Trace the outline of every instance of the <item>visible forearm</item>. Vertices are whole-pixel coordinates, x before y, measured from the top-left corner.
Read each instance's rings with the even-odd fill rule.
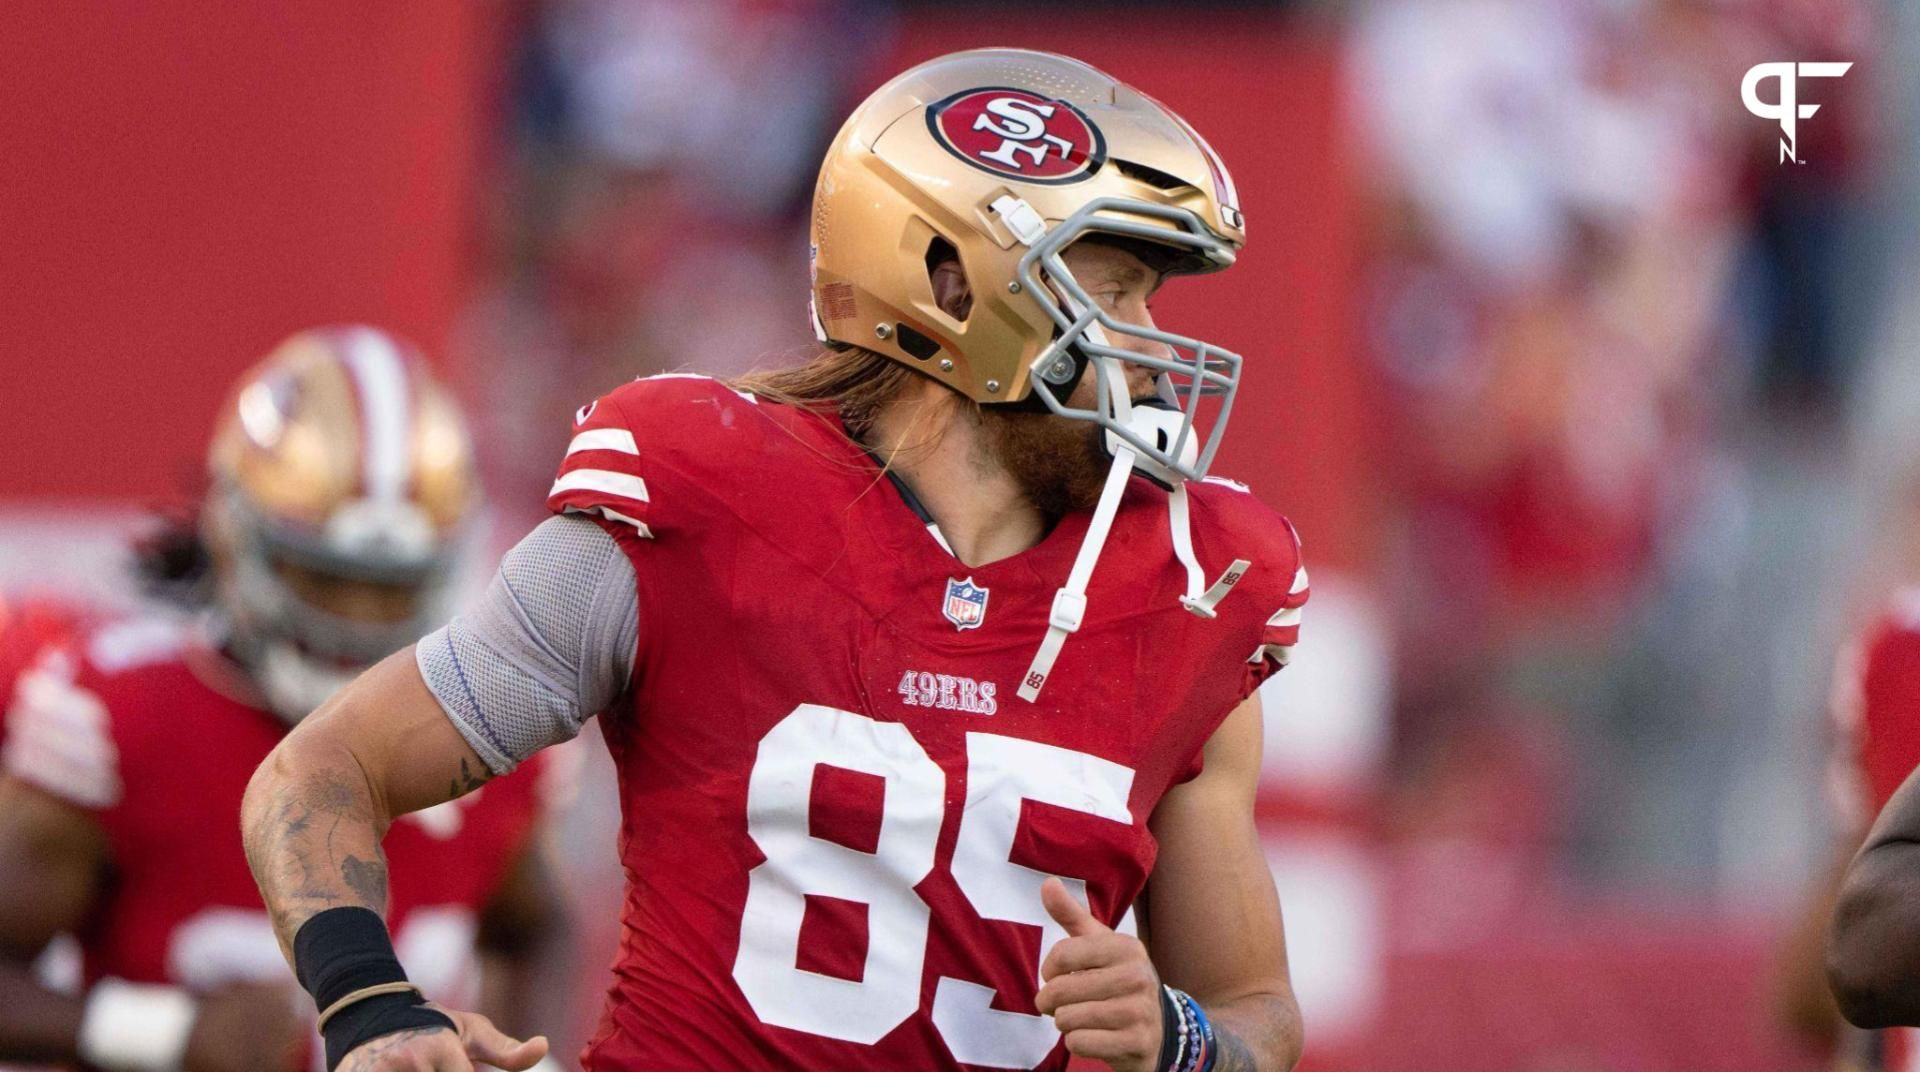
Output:
[[[1915,770],[1892,795],[1869,830],[1865,845],[1846,870],[1835,906],[1826,955],[1827,977],[1843,1016],[1860,1028],[1920,1023],[1920,928],[1920,770]]]
[[[28,967],[14,963],[0,963],[0,999],[8,1004],[0,1012],[0,1059],[25,1062],[70,1062],[79,1060],[78,1041],[85,1010],[84,999],[47,988],[41,984]]]
[[[1303,1025],[1297,1005],[1290,994],[1259,993],[1223,1001],[1201,1000],[1219,1045],[1214,1071],[1282,1071],[1292,1069],[1301,1056],[1304,1043]]]
[[[1858,1027],[1920,1024],[1920,898],[1920,842],[1890,839],[1872,842],[1854,861],[1836,904],[1826,956],[1828,979],[1843,1015]]]
[[[263,762],[249,784],[242,807],[243,837],[250,867],[271,914],[281,947],[291,963],[293,937],[305,920],[325,909],[344,906],[364,906],[384,916],[387,904],[387,865],[380,845],[391,820],[354,756],[343,746],[323,738],[304,738],[296,731]]]

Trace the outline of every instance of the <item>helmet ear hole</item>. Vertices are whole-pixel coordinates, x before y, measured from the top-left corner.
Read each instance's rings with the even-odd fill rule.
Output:
[[[903,320],[895,328],[896,339],[902,349],[919,360],[925,361],[939,351],[939,345]]]
[[[925,263],[932,293],[938,305],[962,324],[970,317],[973,300],[970,285],[967,280],[955,245],[944,237],[936,235],[930,240],[925,256]]]

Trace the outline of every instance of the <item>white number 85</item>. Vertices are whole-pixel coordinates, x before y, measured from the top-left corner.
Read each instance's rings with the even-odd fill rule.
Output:
[[[903,725],[811,704],[801,706],[773,727],[760,743],[748,790],[748,831],[767,859],[750,873],[734,977],[760,1021],[871,1046],[918,1010],[931,912],[913,888],[932,871],[945,803],[946,777]],[[1040,926],[1043,934],[1033,967],[1064,934],[1046,914],[1038,896],[1045,874],[1009,861],[1023,798],[1130,824],[1133,769],[1091,755],[1005,736],[969,731],[966,802],[950,871],[979,917]],[[957,1060],[968,1065],[1032,1069],[1050,1052],[1060,1036],[1051,1018],[992,1009],[993,988],[943,975],[932,1003],[932,1020]],[[872,854],[809,835],[808,810],[815,767],[821,763],[882,777],[885,784],[878,841]],[[869,945],[862,978],[857,982],[799,969],[796,964],[805,896],[812,894],[866,903]],[[1063,877],[1069,892],[1085,904],[1085,882]]]

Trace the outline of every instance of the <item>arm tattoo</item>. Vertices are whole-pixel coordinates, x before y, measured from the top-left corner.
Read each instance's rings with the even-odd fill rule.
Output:
[[[350,854],[343,858],[340,867],[343,878],[363,905],[378,912],[385,912],[388,889],[386,868],[383,860],[377,859],[363,861]]]
[[[450,779],[448,801],[461,797],[477,789],[493,777],[483,763],[477,773],[472,766],[474,758],[463,756],[460,762],[460,776]]]
[[[384,915],[387,896],[386,864],[380,849],[380,827],[363,779],[342,769],[322,769],[296,780],[248,823],[244,841],[247,857],[283,941],[289,943],[300,924],[317,911],[358,902]]]
[[[364,774],[349,761],[310,766],[300,773],[271,759],[250,787],[243,808],[245,853],[273,919],[277,935],[288,950],[299,927],[312,915],[329,908],[358,904],[384,916],[389,898],[389,876],[380,842],[390,822],[376,808]],[[459,762],[459,774],[450,780],[448,799],[471,793],[492,777],[482,762],[469,754]]]
[[[408,1067],[409,1063],[388,1061],[389,1056],[406,1053],[411,1049],[410,1044],[420,1039],[435,1037],[443,1033],[454,1034],[441,1027],[406,1029],[373,1039],[353,1049],[354,1060],[342,1062],[341,1071],[386,1071]],[[414,1063],[412,1067],[420,1067],[420,1063]]]
[[[1218,1056],[1213,1067],[1214,1071],[1259,1071],[1260,1067],[1243,1041],[1231,1032],[1215,1025],[1215,1032]]]
[[[1290,1067],[1291,1060],[1298,1055],[1300,1033],[1298,1011],[1287,999],[1264,993],[1239,999],[1208,1010],[1218,1045],[1214,1071],[1262,1071]],[[1266,1054],[1264,1059],[1255,1047]]]

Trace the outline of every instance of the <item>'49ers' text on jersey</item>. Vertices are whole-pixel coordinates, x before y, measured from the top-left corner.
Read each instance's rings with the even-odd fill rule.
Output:
[[[1066,644],[1037,703],[1013,693],[1045,632],[1054,592],[1065,582],[1090,516],[1072,513],[1031,550],[979,567],[958,562],[829,414],[761,401],[702,376],[667,376],[633,382],[581,411],[548,507],[597,517],[634,565],[640,626],[630,692],[602,723],[620,777],[627,892],[614,988],[586,1062],[592,1068],[1032,1068],[1064,1065],[1058,1030],[1033,1007],[1040,958],[1063,934],[1041,907],[1040,882],[1057,874],[1110,926],[1127,913],[1156,860],[1148,819],[1167,789],[1198,774],[1202,746],[1222,719],[1288,658],[1308,590],[1292,528],[1236,484],[1192,484],[1192,540],[1203,565],[1251,564],[1209,620],[1181,608],[1184,575],[1172,551],[1164,492],[1134,478],[1090,584],[1084,624]]]

